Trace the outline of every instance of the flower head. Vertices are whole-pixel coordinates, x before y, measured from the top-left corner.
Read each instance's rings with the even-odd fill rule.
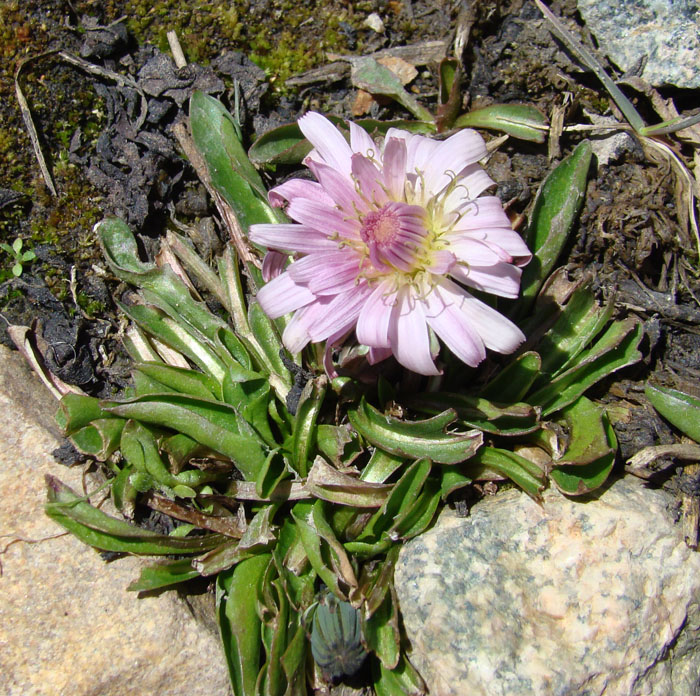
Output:
[[[315,148],[304,161],[318,181],[293,179],[269,191],[271,205],[286,205],[286,213],[295,223],[252,225],[251,240],[272,250],[264,266],[271,269],[279,263],[279,252],[295,255],[291,264],[262,288],[257,297],[263,309],[272,319],[295,311],[283,335],[284,345],[294,353],[310,342],[328,341],[330,346],[355,329],[357,341],[369,347],[369,360],[373,363],[392,355],[404,366],[423,375],[439,374],[434,362],[437,349],[434,333],[465,363],[474,367],[485,358],[487,348],[503,353],[513,352],[525,337],[513,323],[466,291],[463,286],[510,298],[518,296],[521,268],[532,256],[520,236],[514,232],[497,196],[480,196],[493,182],[477,162],[487,154],[481,135],[465,128],[442,142],[390,128],[383,143],[377,143],[360,127],[350,122],[350,142],[323,116],[310,112],[299,120],[300,129]]]

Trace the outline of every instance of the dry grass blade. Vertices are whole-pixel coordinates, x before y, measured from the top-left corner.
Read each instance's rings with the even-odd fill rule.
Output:
[[[649,150],[669,162],[676,173],[676,179],[679,189],[679,196],[683,202],[683,217],[679,220],[688,224],[692,230],[696,245],[698,256],[700,260],[700,232],[697,214],[698,184],[678,155],[663,141],[650,137],[641,137],[640,139],[645,150]],[[681,210],[679,210],[679,218],[681,215]]]
[[[28,103],[21,88],[19,81],[19,77],[21,72],[26,65],[33,61],[55,53],[55,51],[51,51],[30,57],[24,60],[19,64],[15,73],[15,91],[21,113],[36,157],[44,180],[48,188],[53,196],[58,196],[53,180],[42,151],[37,130],[34,123]]]

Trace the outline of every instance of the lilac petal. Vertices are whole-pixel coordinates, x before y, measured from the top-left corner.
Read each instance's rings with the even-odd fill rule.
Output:
[[[473,238],[463,236],[456,239],[452,237],[449,239],[450,249],[459,259],[468,265],[485,266],[491,266],[503,262],[511,262],[512,258],[501,249],[493,248],[488,244]]]
[[[342,174],[349,176],[350,172],[350,159],[352,152],[344,137],[330,121],[318,113],[309,112],[298,120],[299,127],[304,135],[314,147],[321,160],[335,169]],[[316,158],[312,152],[312,160]]]
[[[423,173],[431,166],[431,162],[435,155],[440,143],[424,136],[416,135],[412,135],[407,142],[407,170],[412,172],[417,171]]]
[[[358,153],[367,156],[374,157],[377,153],[377,147],[370,135],[361,127],[353,122],[349,122],[350,134],[350,147],[353,153]]]
[[[479,230],[492,227],[507,228],[511,227],[510,222],[504,210],[500,199],[495,196],[484,196],[473,200],[463,211],[462,216],[455,226],[455,231],[462,231]]]
[[[486,156],[487,152],[484,140],[476,131],[469,129],[463,129],[439,144],[427,165],[424,176],[426,188],[430,193],[437,193],[446,187],[456,175],[463,171],[465,167],[474,163]]]
[[[365,201],[360,197],[355,189],[354,183],[350,175],[344,176],[331,167],[322,163],[312,161],[307,165],[315,175],[326,192],[343,212],[349,215],[353,215],[357,212],[365,212],[369,209]]]
[[[291,264],[286,271],[296,283],[306,286],[314,295],[335,295],[351,288],[355,285],[360,268],[361,261],[357,253],[350,249],[347,248],[328,252],[320,252],[309,255]]]
[[[370,365],[374,365],[392,356],[392,350],[388,348],[376,348],[370,347],[367,357],[368,362]]]
[[[327,298],[321,298],[296,312],[285,328],[282,338],[284,346],[292,353],[296,353],[303,349],[311,339],[309,332],[309,325],[315,321],[318,315],[325,311],[325,305],[331,301]]]
[[[426,314],[426,320],[428,324],[442,340],[454,355],[471,367],[476,367],[486,356],[486,350],[483,342],[468,316],[463,310],[469,296],[456,285],[451,286],[441,285],[437,286],[426,298],[427,309]]]
[[[298,222],[321,232],[329,238],[336,234],[348,238],[359,239],[359,222],[353,218],[349,219],[332,204],[328,205],[324,202],[305,199],[296,199],[290,203],[286,211],[287,215]]]
[[[328,337],[323,357],[323,362],[324,370],[329,378],[329,379],[333,379],[339,376],[333,361],[333,349],[338,346],[342,345],[350,332],[351,327],[348,329],[337,333]]]
[[[286,271],[268,283],[257,293],[257,300],[267,315],[273,319],[277,318],[307,305],[317,298],[306,288],[295,283]]]
[[[457,261],[455,254],[447,250],[437,250],[432,253],[430,264],[426,266],[426,270],[437,275],[443,275],[447,274]]]
[[[265,224],[250,225],[250,240],[256,244],[281,251],[305,253],[311,253],[316,251],[337,249],[338,243],[318,230],[298,224],[287,223],[281,224]]]
[[[391,291],[391,283],[387,280],[379,284],[365,302],[358,317],[356,329],[357,342],[372,348],[391,348],[388,335],[389,324],[397,293]]]
[[[367,158],[359,154],[352,155],[352,172],[357,182],[360,191],[366,200],[372,202],[375,206],[380,207],[384,205],[388,200],[387,195],[379,183],[382,177],[380,172],[374,164]]]
[[[440,374],[433,362],[430,346],[430,339],[423,306],[413,295],[410,287],[405,286],[397,293],[397,302],[392,312],[389,327],[389,335],[392,351],[398,362],[407,368],[419,374],[428,375],[435,375]]]
[[[460,294],[464,295],[465,300],[462,306],[462,310],[469,320],[487,348],[502,353],[513,353],[526,338],[518,327],[496,310],[470,295],[448,279],[443,279],[439,285],[444,298],[446,292],[454,296]]]
[[[485,242],[498,253],[498,248],[506,253],[511,258],[510,262],[520,266],[526,266],[533,256],[521,236],[511,228],[506,229],[490,229],[486,231],[486,235]]]
[[[316,342],[324,340],[330,336],[344,330],[348,330],[354,326],[358,315],[371,290],[366,283],[361,283],[341,294],[337,295],[323,308],[323,313],[319,312],[315,321],[309,326],[309,332],[312,341]]]
[[[406,176],[406,160],[407,154],[405,141],[398,138],[388,138],[385,145],[383,159],[383,169],[384,183],[388,191],[390,196],[396,200],[400,200],[404,197],[404,193]]]
[[[263,280],[267,283],[271,280],[279,276],[283,271],[288,259],[288,255],[275,251],[270,251],[264,256],[262,267],[262,274]]]
[[[326,203],[333,207],[334,202],[319,183],[303,179],[291,179],[268,191],[268,198],[270,205],[274,207],[282,207],[285,202],[290,202],[297,198],[302,198],[314,200],[320,203]]]
[[[491,186],[495,185],[493,181],[479,164],[473,164],[468,166],[459,173],[459,184],[446,196],[444,204],[446,210],[451,211],[460,212],[467,209],[474,199],[478,197],[485,190]]]
[[[522,269],[508,263],[498,263],[488,267],[468,266],[455,265],[450,271],[450,275],[461,282],[480,291],[508,298],[517,298],[519,293],[520,280]]]

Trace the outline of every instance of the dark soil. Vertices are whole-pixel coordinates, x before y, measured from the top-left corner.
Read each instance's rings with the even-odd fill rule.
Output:
[[[349,81],[347,65],[326,59],[326,53],[356,55],[441,39],[450,53],[456,28],[469,22],[468,3],[380,0],[353,3],[268,1],[183,3],[179,2],[12,0],[0,7],[0,238],[8,244],[20,237],[38,256],[14,279],[8,255],[0,258],[0,341],[9,345],[5,324],[37,324],[49,346],[48,365],[63,379],[99,396],[120,392],[128,381],[128,367],[118,341],[122,323],[111,298],[126,291],[106,270],[91,227],[104,215],[117,213],[139,231],[146,252],[168,226],[186,227],[202,255],[211,257],[225,241],[204,190],[176,145],[171,128],[184,118],[187,100],[195,88],[211,93],[233,106],[234,81],[240,86],[244,132],[249,139],[312,108],[351,119],[357,95]],[[679,206],[675,182],[667,165],[649,161],[632,139],[615,158],[593,170],[576,236],[561,261],[574,279],[588,272],[602,298],[614,295],[617,318],[634,314],[646,324],[645,359],[598,386],[593,396],[610,404],[622,462],[645,445],[675,442],[679,435],[655,413],[644,397],[643,386],[649,380],[700,395],[700,293],[695,242]],[[588,123],[585,112],[610,113],[607,95],[553,39],[532,2],[476,2],[464,57],[464,106],[475,107],[496,103],[530,103],[549,115],[568,92],[565,124]],[[513,216],[526,215],[542,179],[582,138],[578,133],[563,134],[556,149],[509,139],[491,159],[490,170]],[[14,93],[14,71],[30,57],[19,76],[59,195],[52,196],[41,176]],[[435,63],[421,64],[410,88],[428,109],[435,109],[437,90]],[[127,84],[86,72],[49,51],[62,50],[129,80]],[[190,64],[178,71],[172,61],[164,33],[176,28]],[[376,118],[409,117],[397,106],[373,101],[369,113]],[[661,96],[674,99],[679,109],[697,102],[697,93],[666,89]],[[575,2],[566,0],[553,8],[576,28]],[[638,96],[638,107],[648,123],[659,121],[646,97]],[[286,78],[334,62],[324,77]],[[385,21],[380,34],[363,23],[375,11]],[[266,173],[271,184],[290,173],[289,167]],[[655,482],[675,486],[673,466]],[[682,156],[692,156],[687,144],[671,140]]]

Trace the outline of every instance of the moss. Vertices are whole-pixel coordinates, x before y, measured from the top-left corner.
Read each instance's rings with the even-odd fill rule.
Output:
[[[354,23],[353,6],[338,0],[331,2],[320,0],[268,0],[264,3],[245,0],[207,0],[194,5],[175,0],[112,0],[105,3],[105,21],[111,21],[123,15],[127,17],[127,27],[139,44],[151,43],[164,52],[168,52],[167,31],[175,30],[187,59],[205,64],[226,49],[240,51],[247,54],[266,71],[275,90],[284,92],[284,81],[292,75],[315,66],[325,60],[325,52],[329,50],[348,50],[346,37],[338,31],[340,21]]]
[[[105,313],[106,308],[104,303],[92,298],[86,293],[81,291],[77,293],[77,303],[87,316],[98,316]]]

